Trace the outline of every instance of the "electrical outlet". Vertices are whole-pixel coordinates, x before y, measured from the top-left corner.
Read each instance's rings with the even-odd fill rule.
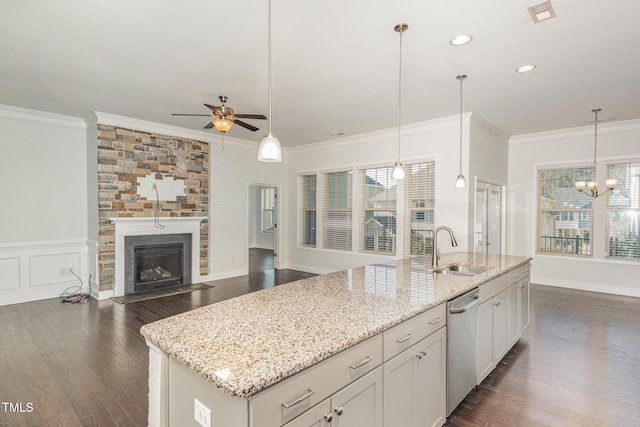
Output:
[[[212,427],[211,420],[211,410],[202,404],[198,399],[194,399],[194,417],[195,421],[199,424],[204,427]]]

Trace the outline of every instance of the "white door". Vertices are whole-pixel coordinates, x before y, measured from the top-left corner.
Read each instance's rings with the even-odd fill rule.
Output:
[[[475,227],[474,248],[476,253],[498,254],[502,253],[501,247],[502,233],[502,187],[498,185],[492,184],[486,182],[478,181],[476,187],[475,216]]]

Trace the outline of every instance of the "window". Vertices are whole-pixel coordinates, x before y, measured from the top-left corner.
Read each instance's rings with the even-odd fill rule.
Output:
[[[275,188],[262,188],[262,231],[264,232],[273,233],[275,230]]]
[[[327,249],[352,250],[352,191],[353,171],[340,171],[340,172],[323,173],[322,206],[323,218],[323,241],[322,246]]]
[[[392,167],[387,167],[366,169],[361,171],[362,191],[363,198],[361,220],[361,245],[360,250],[364,252],[370,252],[391,255],[396,253],[396,216],[397,182],[391,178]]]
[[[640,163],[624,163],[622,164],[611,164],[607,166],[607,177],[616,178],[618,182],[614,192],[608,192],[607,215],[607,254],[612,257],[640,259]]]
[[[405,191],[405,256],[433,254],[434,211],[435,189],[435,161],[408,165],[406,166]]]
[[[300,246],[316,247],[316,197],[317,175],[311,174],[309,175],[301,175],[299,181],[299,194],[298,198],[300,206],[299,221],[299,235],[298,242]]]
[[[566,254],[588,256],[592,254],[593,201],[592,197],[575,189],[574,182],[580,180],[591,181],[593,176],[593,167],[569,167],[561,168],[537,169],[537,253],[558,254]]]

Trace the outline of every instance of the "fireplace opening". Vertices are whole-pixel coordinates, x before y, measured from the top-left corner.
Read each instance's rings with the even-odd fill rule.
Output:
[[[132,236],[125,236],[125,295],[155,290],[172,286],[191,285],[192,266],[191,233],[186,234],[171,234]]]
[[[134,250],[135,265],[134,282],[134,292],[140,292],[159,287],[178,285],[183,284],[183,244],[166,244],[168,245],[137,246]]]

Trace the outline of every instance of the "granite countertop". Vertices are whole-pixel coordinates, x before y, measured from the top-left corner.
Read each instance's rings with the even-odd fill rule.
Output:
[[[472,276],[435,274],[430,272],[431,262],[429,256],[395,260],[312,277],[237,297],[145,325],[140,329],[143,336],[162,351],[182,362],[229,395],[236,397],[247,397],[304,369],[416,315],[455,297],[531,260],[527,257],[480,255],[472,253],[443,254],[439,267],[456,264],[492,266],[487,272]]]

